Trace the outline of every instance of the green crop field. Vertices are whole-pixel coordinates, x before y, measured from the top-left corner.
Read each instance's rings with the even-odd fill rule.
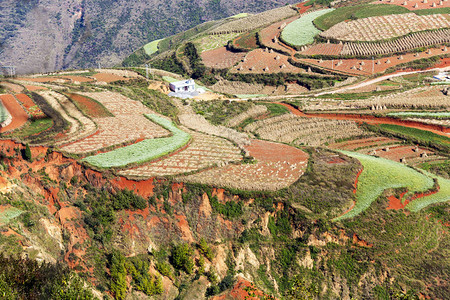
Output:
[[[283,30],[281,34],[281,38],[287,43],[294,46],[300,46],[309,44],[314,42],[314,37],[321,32],[314,26],[313,21],[317,18],[321,16],[330,12],[334,11],[334,9],[325,9],[314,12],[308,14],[294,21],[286,26]]]
[[[13,207],[7,207],[9,208],[5,208],[1,213],[0,211],[0,225],[4,225],[9,223],[9,222],[23,213],[23,211],[17,208]]]
[[[234,15],[228,18],[233,19],[238,19],[243,18],[249,16],[249,14],[247,13],[241,13]]]
[[[0,100],[0,123],[4,122],[10,115],[6,108],[5,108],[1,102]]]
[[[334,220],[340,220],[350,218],[356,216],[368,208],[372,202],[376,200],[386,189],[395,188],[406,188],[408,192],[407,196],[411,195],[417,192],[424,192],[432,188],[434,184],[433,179],[411,168],[400,163],[385,159],[348,151],[340,151],[351,157],[358,159],[365,168],[359,177],[356,194],[357,199],[354,208],[347,213]]]
[[[450,138],[428,131],[424,130],[396,125],[386,124],[380,124],[379,127],[385,131],[390,132],[388,133],[398,134],[404,137],[408,138],[412,138],[424,144],[429,143],[441,145],[445,147],[450,147]]]
[[[83,161],[100,168],[123,167],[131,164],[140,163],[152,160],[170,153],[182,147],[188,143],[190,139],[190,135],[179,129],[171,121],[153,114],[149,114],[145,116],[173,133],[171,137],[152,139],[148,139],[141,142],[124,147],[108,152],[84,158]]]
[[[426,117],[443,119],[446,118],[450,118],[450,112],[395,112],[393,113],[388,113],[387,116],[409,117]]]
[[[145,53],[150,56],[158,51],[158,45],[161,40],[160,38],[159,40],[155,40],[145,45],[144,46]]]
[[[440,177],[428,172],[423,171],[427,176],[437,179],[439,187],[440,187],[439,192],[425,197],[416,199],[406,205],[406,208],[411,211],[416,212],[426,207],[427,206],[432,204],[446,202],[450,200],[450,180]]]
[[[399,14],[412,12],[407,9],[407,8],[395,5],[381,4],[365,4],[361,5],[349,6],[339,8],[334,11],[328,13],[321,16],[314,20],[315,25],[322,30],[326,30],[334,25],[347,20],[364,18],[374,16],[378,16],[394,14]]]

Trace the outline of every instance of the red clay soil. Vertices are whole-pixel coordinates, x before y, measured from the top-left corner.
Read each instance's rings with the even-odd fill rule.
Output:
[[[24,85],[25,88],[30,91],[45,90],[48,88],[41,86],[28,85]]]
[[[276,298],[268,295],[264,293],[254,286],[253,283],[248,281],[242,277],[238,277],[238,279],[231,291],[228,291],[213,297],[209,299],[214,300],[261,300],[259,299],[275,300]]]
[[[372,67],[374,73],[381,73],[392,67],[412,61],[420,59],[427,58],[439,55],[450,54],[450,46],[445,50],[444,46],[437,48],[430,48],[431,54],[427,54],[426,51],[420,52],[417,58],[414,53],[408,53],[406,54],[380,58],[373,61],[370,59],[344,59],[324,60],[308,58],[301,59],[297,59],[298,61],[303,62],[320,67],[325,69],[359,75],[372,75]],[[377,64],[378,61],[381,64]]]
[[[357,174],[356,179],[355,177],[354,188],[353,193],[356,194],[357,190],[357,188],[359,177],[362,173],[364,169],[365,168],[361,168],[361,169]]]
[[[237,52],[237,53],[229,51],[224,46],[219,48],[207,51],[201,53],[201,57],[206,67],[215,68],[229,68],[233,66],[238,62],[244,58],[246,54],[245,52]]]
[[[290,110],[290,112],[296,115],[304,117],[313,118],[338,119],[336,120],[350,120],[358,122],[365,122],[369,124],[390,124],[419,129],[428,131],[447,137],[449,137],[448,133],[450,133],[450,128],[438,125],[426,124],[419,122],[406,120],[402,120],[393,118],[385,117],[376,117],[372,115],[359,114],[355,114],[317,113],[304,113],[290,105],[285,103],[277,103],[284,106]]]
[[[256,34],[253,32],[249,32],[249,33],[242,35],[233,40],[233,44],[238,47],[243,48],[250,50],[251,50],[255,49],[259,47],[257,41]]]
[[[443,58],[432,68],[444,68],[450,66],[450,58]]]
[[[92,78],[81,76],[76,76],[68,75],[66,76],[60,76],[60,78],[71,80],[73,82],[79,82],[83,83],[87,82],[91,82],[96,81]]]
[[[70,93],[66,95],[70,98],[80,106],[82,110],[86,112],[90,117],[98,118],[105,117],[110,117],[111,115],[107,109],[99,103],[84,96],[82,96],[78,94],[72,93]]]
[[[130,78],[126,78],[118,75],[106,73],[98,73],[92,76],[93,77],[98,81],[109,83],[112,82],[124,80],[125,81],[130,80]]]
[[[407,191],[402,193],[399,198],[396,198],[396,197],[392,195],[387,198],[389,201],[389,206],[385,209],[389,210],[392,209],[397,210],[405,208],[406,205],[411,202],[417,199],[423,198],[437,193],[439,192],[439,186],[437,186],[437,188],[438,189],[429,191],[417,193],[408,199],[403,199],[403,198],[407,192]]]
[[[437,4],[435,8],[441,8],[450,7],[450,2],[448,1],[444,1],[443,0],[442,5],[439,5],[440,1],[438,0],[435,1],[431,0],[426,3],[425,4],[423,0],[407,0],[409,1],[401,0],[384,0],[380,1],[373,2],[376,4],[385,4],[401,6],[406,8],[410,10],[429,9],[433,9],[433,3]],[[416,5],[419,7],[414,7]],[[406,3],[406,5],[403,4]]]
[[[311,5],[305,6],[306,2],[302,2],[302,3],[297,4],[297,8],[301,9],[299,11],[300,14],[306,13],[305,12],[312,7]]]
[[[373,244],[371,244],[364,240],[359,238],[357,234],[355,233],[354,232],[352,239],[353,244],[355,244],[362,247],[371,248],[373,247]]]
[[[16,100],[13,95],[0,95],[0,99],[4,105],[11,115],[12,117],[12,122],[7,126],[3,128],[0,128],[0,133],[2,133],[10,131],[18,128],[22,126],[26,123],[28,119],[28,115],[27,114]]]
[[[295,16],[290,18],[273,24],[261,30],[259,35],[262,43],[264,46],[275,49],[290,53],[295,53],[295,50],[281,43],[276,43],[274,40],[275,36],[279,40],[280,35],[282,30],[281,28],[283,24],[288,24],[294,21],[299,18],[299,16]]]

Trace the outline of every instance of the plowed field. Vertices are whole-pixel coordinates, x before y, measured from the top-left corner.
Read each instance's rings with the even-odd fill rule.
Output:
[[[230,68],[245,57],[246,53],[243,52],[235,53],[227,50],[226,47],[221,47],[213,50],[207,51],[201,53],[201,57],[205,66],[212,68]]]
[[[450,1],[446,1],[444,0],[440,6],[439,1],[433,1],[431,0],[426,3],[423,3],[426,1],[420,0],[407,0],[409,1],[401,0],[382,0],[380,1],[376,1],[375,3],[383,4],[396,5],[404,7],[410,10],[430,9],[433,8],[433,3],[435,3],[437,8],[450,7]],[[406,3],[406,5],[403,4]]]
[[[236,67],[232,68],[232,72],[245,73],[278,73],[282,72],[291,73],[298,73],[305,72],[301,69],[293,66],[288,62],[288,57],[275,52],[269,53],[271,52],[261,49],[257,49],[248,53],[246,57],[245,56],[245,61],[241,62]]]

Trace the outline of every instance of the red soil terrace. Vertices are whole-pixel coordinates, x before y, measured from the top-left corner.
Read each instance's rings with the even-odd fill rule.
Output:
[[[8,132],[9,131],[13,130],[22,126],[26,123],[28,119],[28,115],[27,114],[16,100],[13,95],[0,95],[0,100],[1,100],[3,104],[12,116],[12,122],[7,126],[3,128],[0,128],[0,133]]]
[[[212,68],[229,68],[231,67],[244,58],[246,54],[242,52],[235,53],[227,50],[226,47],[221,47],[216,49],[207,51],[201,53],[201,57],[205,66]]]

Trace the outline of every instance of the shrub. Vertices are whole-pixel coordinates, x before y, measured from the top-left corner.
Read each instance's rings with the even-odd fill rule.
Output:
[[[193,253],[191,247],[186,243],[175,246],[173,249],[171,258],[172,264],[176,269],[182,270],[189,274],[193,273],[194,265],[193,259],[192,257]]]

